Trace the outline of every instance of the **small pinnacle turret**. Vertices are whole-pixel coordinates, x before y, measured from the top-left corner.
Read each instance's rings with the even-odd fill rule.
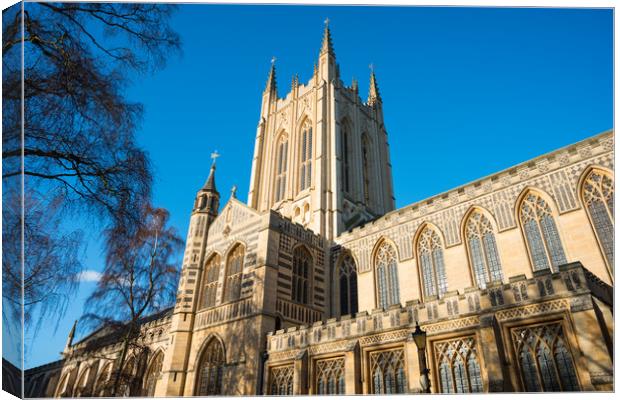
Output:
[[[213,215],[217,215],[219,207],[219,193],[216,188],[215,180],[216,160],[220,155],[216,150],[210,155],[213,160],[208,178],[202,188],[198,191],[194,205],[194,212],[206,212]]]
[[[206,181],[201,190],[204,191],[213,192],[217,192],[217,190],[215,184],[215,172],[216,166],[214,161],[211,166],[209,175]]]
[[[375,75],[374,70],[371,65],[370,83],[369,86],[369,91],[367,103],[370,105],[373,105],[381,102],[381,99]]]
[[[78,320],[75,320],[74,324],[73,324],[72,328],[69,333],[66,344],[65,349],[67,350],[72,346]]]

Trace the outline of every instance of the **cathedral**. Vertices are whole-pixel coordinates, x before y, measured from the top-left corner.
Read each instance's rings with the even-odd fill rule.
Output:
[[[478,180],[399,209],[395,205],[388,136],[383,117],[383,104],[375,74],[371,71],[368,98],[362,101],[355,81],[348,87],[341,79],[329,28],[326,24],[314,73],[306,84],[294,78],[287,96],[278,98],[275,63],[271,67],[261,101],[247,205],[235,198],[234,190],[223,206],[216,185],[216,163],[194,199],[176,301],[172,308],[142,320],[141,337],[148,354],[131,355],[119,366],[120,339],[101,329],[76,342],[71,331],[60,361],[26,370],[26,397],[109,396],[113,374],[120,369],[127,377],[116,395],[149,397],[154,396],[360,394],[579,391],[613,391],[614,133],[605,132]]]

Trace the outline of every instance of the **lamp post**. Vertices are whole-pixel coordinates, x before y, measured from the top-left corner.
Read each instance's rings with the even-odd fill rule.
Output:
[[[431,393],[430,388],[430,383],[429,374],[430,370],[427,368],[426,351],[426,340],[427,336],[426,331],[423,331],[420,327],[418,321],[416,321],[416,328],[412,335],[414,341],[418,349],[418,353],[420,373],[420,382],[423,393]]]

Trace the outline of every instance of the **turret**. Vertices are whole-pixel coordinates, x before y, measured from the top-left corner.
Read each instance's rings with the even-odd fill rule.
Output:
[[[265,88],[263,94],[261,116],[266,119],[273,109],[274,105],[277,100],[277,90],[276,71],[275,64],[276,58],[272,57],[271,61],[271,65],[268,77]]]
[[[193,213],[206,213],[213,217],[217,216],[219,208],[219,200],[220,196],[215,184],[215,171],[216,167],[215,160],[218,156],[216,152],[212,154],[213,161],[209,175],[203,187],[198,192],[194,204]]]
[[[318,71],[318,81],[319,85],[323,81],[330,82],[338,79],[338,67],[336,63],[336,58],[333,46],[330,29],[329,28],[329,19],[326,19],[321,48],[319,56]]]

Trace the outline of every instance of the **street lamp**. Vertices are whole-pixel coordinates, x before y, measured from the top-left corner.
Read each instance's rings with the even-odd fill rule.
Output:
[[[418,321],[416,321],[416,328],[412,335],[414,341],[418,349],[418,353],[420,373],[420,382],[422,389],[423,393],[431,393],[430,388],[430,383],[429,374],[430,370],[427,368],[426,351],[426,343],[427,333],[420,328]]]

